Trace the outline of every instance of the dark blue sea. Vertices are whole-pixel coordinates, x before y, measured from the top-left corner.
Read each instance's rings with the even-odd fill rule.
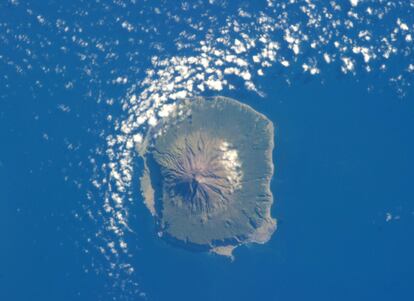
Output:
[[[240,10],[260,15],[261,10],[267,12],[266,1],[256,7],[229,1],[227,5],[210,8],[202,4],[191,16],[191,2],[151,4],[147,1],[104,1],[67,3],[51,0],[48,6],[29,1],[7,1],[0,5],[0,71],[0,238],[0,301],[104,300],[192,300],[207,301],[232,300],[317,301],[348,300],[414,300],[414,185],[414,107],[413,74],[406,71],[413,58],[413,44],[404,44],[408,33],[413,31],[412,5],[397,2],[382,22],[354,21],[355,35],[369,27],[374,38],[365,42],[375,50],[381,48],[379,35],[396,27],[398,17],[410,27],[401,39],[391,42],[396,50],[394,57],[387,61],[378,53],[371,72],[366,73],[361,67],[344,74],[339,56],[352,57],[356,54],[338,52],[337,63],[323,65],[323,52],[334,52],[335,46],[329,44],[322,49],[318,67],[321,71],[313,77],[305,72],[302,64],[317,56],[311,48],[302,50],[304,58],[290,59],[291,69],[276,64],[262,77],[252,76],[259,91],[248,90],[242,77],[230,77],[222,90],[207,89],[197,94],[229,96],[249,105],[272,120],[276,127],[274,157],[275,173],[270,186],[275,199],[271,214],[278,220],[278,227],[269,243],[236,248],[234,261],[215,255],[195,252],[172,246],[157,236],[154,220],[142,202],[137,181],[140,163],[134,162],[133,184],[125,193],[125,203],[120,212],[128,212],[128,225],[120,235],[110,231],[111,216],[102,209],[106,195],[116,190],[90,184],[95,180],[109,178],[108,165],[107,137],[120,135],[113,123],[131,115],[123,106],[122,99],[130,97],[132,87],[137,95],[146,88],[141,83],[149,69],[160,70],[163,64],[151,66],[151,57],[195,56],[193,48],[176,46],[178,37],[183,32],[191,36],[189,44],[208,33],[214,36],[232,14],[244,28]],[[343,1],[343,10],[362,9],[356,13],[362,14],[371,6],[375,14],[385,6],[384,1],[363,1],[353,8]],[[169,12],[181,19],[176,26],[159,27]],[[292,16],[292,24],[307,24],[296,13],[299,7],[285,8]],[[124,33],[123,18],[128,19],[135,29]],[[72,45],[74,37],[88,42],[87,46]],[[308,36],[316,38],[324,32],[309,30]],[[290,50],[282,47],[278,53],[285,58]],[[64,20],[63,30],[56,30],[58,20]],[[355,58],[355,65],[365,66],[362,58]],[[46,25],[36,20],[38,15],[44,16]],[[94,45],[102,43],[104,50],[96,51]],[[199,10],[206,10],[198,23]],[[123,85],[117,77],[129,78]],[[244,29],[253,37],[254,29]],[[342,21],[347,20],[348,13],[343,13]],[[276,38],[283,45],[282,35]],[[65,25],[70,33],[65,37]]]

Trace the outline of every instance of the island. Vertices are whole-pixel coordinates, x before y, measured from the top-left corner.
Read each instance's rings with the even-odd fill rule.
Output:
[[[210,98],[198,97],[182,100],[168,116],[161,119],[156,125],[149,128],[144,140],[136,145],[137,152],[143,160],[144,167],[140,180],[141,192],[146,205],[156,221],[159,235],[175,245],[194,250],[207,251],[233,258],[233,250],[241,245],[251,243],[266,243],[276,229],[276,220],[270,216],[273,199],[270,184],[274,170],[272,155],[274,144],[274,125],[268,118],[247,105],[233,99],[219,96]]]

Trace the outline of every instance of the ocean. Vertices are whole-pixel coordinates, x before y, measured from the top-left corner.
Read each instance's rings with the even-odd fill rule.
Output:
[[[414,177],[413,138],[414,121],[412,45],[407,35],[414,32],[409,2],[389,4],[353,0],[331,10],[341,11],[340,20],[350,28],[336,30],[319,2],[313,10],[303,3],[294,1],[286,6],[280,1],[265,1],[253,7],[247,2],[240,6],[237,2],[203,3],[192,12],[190,3],[139,4],[134,1],[97,1],[94,5],[80,1],[69,4],[50,1],[50,8],[33,2],[7,1],[0,14],[0,66],[4,70],[0,83],[0,238],[0,300],[14,301],[33,300],[197,300],[201,301],[232,300],[409,300],[413,299],[414,259],[414,190],[411,182]],[[274,175],[270,186],[275,200],[271,214],[278,220],[278,228],[268,243],[247,245],[236,249],[234,261],[216,255],[194,252],[173,246],[158,237],[153,219],[142,201],[137,180],[142,166],[127,146],[129,141],[137,142],[148,125],[150,118],[138,126],[132,122],[158,111],[157,105],[180,97],[184,95],[220,95],[234,98],[265,114],[275,124]],[[323,17],[319,27],[301,32],[290,25],[306,27],[305,17],[299,14],[301,6]],[[359,37],[376,56],[358,48],[342,36],[352,36],[354,42],[364,29],[370,32]],[[319,37],[333,40],[329,45],[320,45],[320,50],[304,44]],[[384,58],[383,36],[389,38],[391,58]],[[178,77],[187,79],[186,84],[175,83],[168,93],[166,87]],[[374,26],[371,19],[382,14],[385,18]],[[272,12],[280,17],[270,20],[264,17]],[[248,49],[249,41],[248,34],[257,44]],[[342,37],[340,46],[334,46],[334,39]],[[236,36],[243,42],[231,44]],[[267,53],[255,58],[253,53]],[[277,58],[272,62],[272,50]]]

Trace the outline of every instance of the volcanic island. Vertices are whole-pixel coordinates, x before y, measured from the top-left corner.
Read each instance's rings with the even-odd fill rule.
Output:
[[[272,155],[274,144],[274,125],[268,118],[247,105],[230,98],[218,96],[209,98],[199,97],[185,99],[176,104],[173,111],[149,129],[143,141],[136,145],[136,149],[144,164],[143,172],[140,178],[140,185],[145,204],[156,220],[159,236],[176,245],[193,250],[207,251],[233,258],[232,250],[241,245],[251,243],[266,243],[276,229],[276,220],[270,216],[273,199],[270,184],[274,169]]]

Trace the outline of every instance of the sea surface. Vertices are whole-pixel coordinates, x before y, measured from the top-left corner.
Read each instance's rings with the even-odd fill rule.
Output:
[[[411,1],[355,1],[336,1],[342,8],[335,10],[342,25],[353,18],[354,25],[346,29],[333,27],[323,8],[325,4],[317,1],[313,13],[324,16],[314,31],[299,12],[311,1],[293,1],[285,8],[282,1],[263,1],[254,6],[250,3],[203,1],[192,11],[191,2],[107,1],[65,3],[57,1],[7,1],[0,5],[0,71],[0,186],[0,300],[13,301],[40,300],[182,300],[276,300],[412,300],[414,272],[414,156],[414,124],[413,47],[407,35],[414,33]],[[275,172],[271,185],[275,201],[271,214],[278,220],[278,229],[267,244],[236,248],[234,261],[216,255],[193,252],[170,245],[157,236],[153,219],[142,201],[138,184],[141,165],[127,141],[137,142],[151,123],[164,104],[173,104],[175,99],[193,95],[221,95],[231,97],[249,105],[272,120],[276,127],[274,157]],[[216,47],[225,50],[237,45],[232,55],[249,61],[247,67],[241,61],[230,62],[235,69],[211,79],[207,76],[223,67],[214,60],[225,59],[221,54],[210,61],[213,71],[203,67],[213,50],[195,49],[205,41],[214,48],[218,37],[232,41],[237,37],[247,45],[249,39],[238,37],[244,32],[257,41],[264,35],[260,16],[273,14],[275,26],[262,45],[272,50],[270,39],[280,44],[275,61],[265,55],[259,60],[272,62],[270,67],[255,66],[250,50],[243,51],[238,42]],[[371,50],[368,62],[355,50],[358,33],[368,29],[372,38],[361,43]],[[193,85],[175,83],[171,89],[164,88],[178,76],[184,77],[194,70],[189,78],[197,78],[197,74],[208,74]],[[285,36],[290,24],[299,24],[304,33],[293,42]],[[307,43],[319,37],[333,39],[329,45],[321,45],[315,53]],[[394,51],[386,59],[382,45],[385,36]],[[141,116],[151,116],[141,124],[132,124]],[[331,63],[326,62],[326,52],[337,58]],[[372,17],[382,13],[386,16],[381,21]],[[334,40],[340,40],[342,46],[336,48]],[[343,36],[353,36],[351,43]],[[293,45],[300,45],[299,55]]]

